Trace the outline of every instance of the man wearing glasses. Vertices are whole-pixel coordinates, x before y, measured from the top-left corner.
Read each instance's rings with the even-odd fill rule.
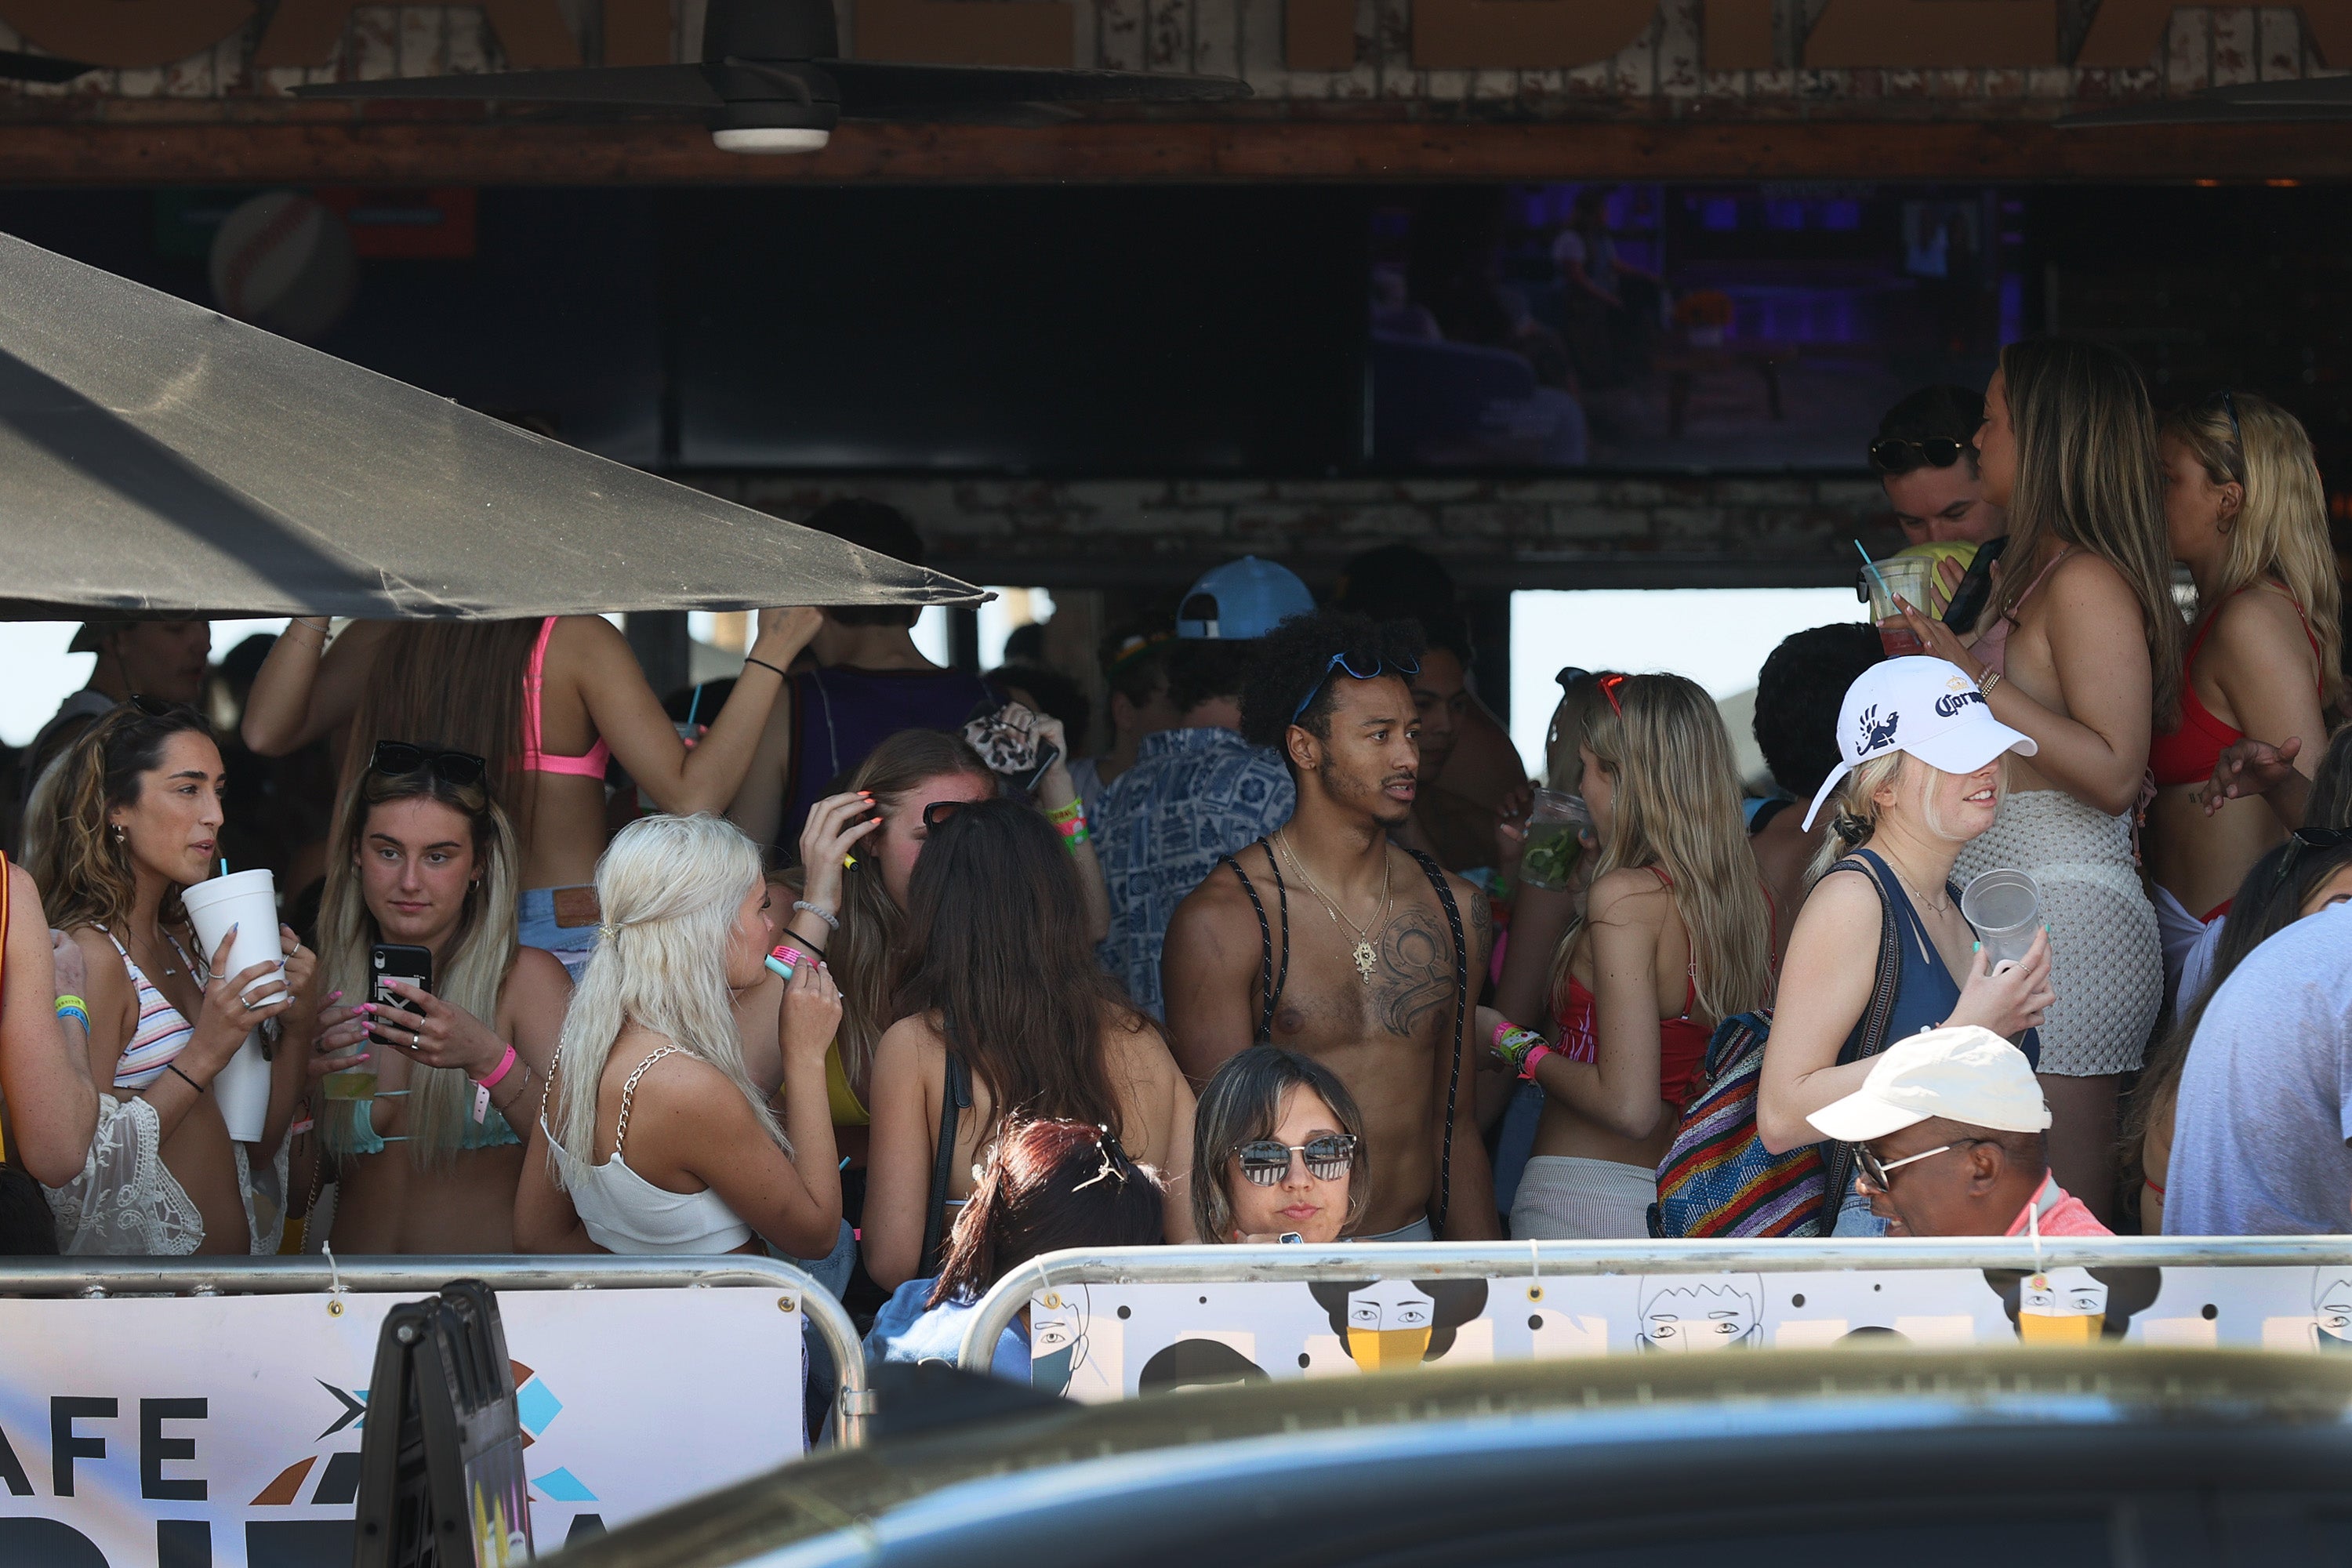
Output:
[[[1887,411],[1867,452],[1872,468],[1877,473],[1909,548],[1938,543],[1977,546],[1965,570],[1958,558],[1938,562],[1935,597],[1948,624],[1965,635],[1990,591],[1990,571],[2008,531],[2005,510],[1984,500],[1974,438],[1983,421],[1983,395],[1958,385],[1932,385],[1909,395]]]
[[[1286,619],[1257,644],[1242,696],[1243,738],[1278,752],[1297,786],[1297,808],[1278,829],[1226,858],[1178,909],[1164,944],[1163,978],[1171,1048],[1196,1086],[1255,1039],[1301,1052],[1329,1067],[1362,1110],[1372,1194],[1353,1240],[1485,1239],[1500,1234],[1488,1163],[1475,1118],[1475,1003],[1492,942],[1492,921],[1483,894],[1391,840],[1412,818],[1420,760],[1413,690],[1423,647],[1415,625],[1328,610]]]
[[[1873,1213],[1890,1222],[1888,1234],[1917,1236],[2111,1236],[2084,1204],[2059,1186],[2048,1167],[2045,1134],[2052,1118],[2032,1068],[2018,1047],[1986,1028],[1965,1026],[1926,1031],[1900,1041],[1880,1055],[1860,1089],[1808,1115],[1811,1124],[1828,1138],[1854,1145],[1857,1189],[1869,1196]]]

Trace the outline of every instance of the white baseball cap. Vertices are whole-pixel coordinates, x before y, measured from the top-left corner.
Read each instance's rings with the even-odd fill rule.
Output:
[[[1860,1089],[1807,1116],[1808,1122],[1830,1139],[1849,1143],[1865,1142],[1935,1117],[1996,1131],[2041,1131],[2051,1126],[2052,1116],[2032,1069],[2023,1053],[2003,1037],[1979,1026],[1931,1029],[1901,1040],[1878,1056]]]
[[[1906,752],[1945,773],[1969,773],[2010,750],[2030,757],[2038,752],[2037,742],[1993,718],[1981,690],[1956,665],[1937,658],[1913,656],[1890,658],[1865,670],[1848,689],[1836,727],[1841,761],[1822,782],[1801,825],[1808,832],[1834,786],[1856,765],[1890,752]]]

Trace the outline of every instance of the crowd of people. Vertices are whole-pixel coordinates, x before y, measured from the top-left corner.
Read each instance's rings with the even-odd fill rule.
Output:
[[[257,664],[230,736],[195,705],[200,631],[93,624],[100,667],[26,759],[20,857],[6,868],[0,1029],[6,1248],[87,1255],[762,1251],[801,1261],[873,1329],[877,1357],[935,1355],[991,1283],[1039,1252],[1074,1246],[1649,1237],[1664,1225],[1660,1173],[1715,1080],[1709,1046],[1730,1025],[1766,1032],[1748,1133],[1762,1159],[1822,1151],[1821,1235],[2352,1230],[2352,752],[2326,505],[2307,437],[2275,404],[2231,393],[2159,418],[2130,363],[2105,347],[2049,339],[2012,344],[1986,391],[1930,387],[1892,409],[1868,451],[1905,535],[1935,563],[1923,603],[1790,637],[1759,671],[1754,728],[1770,778],[1743,781],[1718,705],[1679,675],[1567,669],[1539,782],[1475,690],[1473,634],[1440,563],[1400,545],[1353,561],[1327,604],[1284,567],[1247,557],[1208,573],[1162,625],[1123,630],[1101,649],[1110,742],[1074,757],[1087,715],[1067,672],[942,670],[915,647],[912,608],[771,609],[720,700],[665,708],[618,633],[593,616],[474,624],[293,622]],[[223,864],[242,796],[226,758],[299,759],[332,807],[259,806],[318,825],[313,889],[288,881],[279,967],[204,950],[182,899]],[[2000,956],[1963,907],[1970,880],[1996,868],[2030,877],[2039,930]],[[257,1030],[269,1061],[260,1136],[235,1139],[211,1089]],[[1536,784],[1581,803],[1566,878],[1524,875]],[[888,507],[847,501],[814,525],[911,562],[921,542]]]

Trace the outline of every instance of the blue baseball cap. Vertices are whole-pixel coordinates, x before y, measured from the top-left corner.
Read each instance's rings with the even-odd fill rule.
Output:
[[[1190,588],[1178,612],[1177,635],[1181,639],[1251,640],[1264,636],[1286,617],[1314,611],[1314,598],[1301,579],[1284,566],[1247,555],[1211,570]]]

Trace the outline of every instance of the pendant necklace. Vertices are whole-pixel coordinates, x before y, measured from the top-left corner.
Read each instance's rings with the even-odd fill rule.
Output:
[[[1285,853],[1301,879],[1323,904],[1336,924],[1355,930],[1358,936],[1349,954],[1363,984],[1370,986],[1378,963],[1378,952],[1369,934],[1383,923],[1389,909],[1391,891],[1392,861],[1383,853],[1383,896],[1371,923],[1361,927],[1343,915],[1339,905],[1317,884],[1288,841],[1286,830],[1278,836]]]

